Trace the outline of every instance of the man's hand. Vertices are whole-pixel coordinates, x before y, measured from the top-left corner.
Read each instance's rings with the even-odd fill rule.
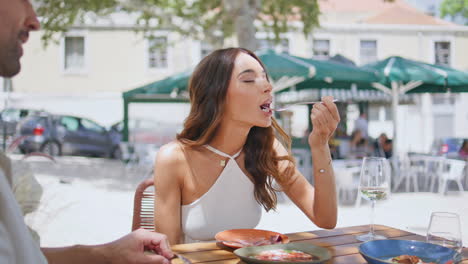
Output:
[[[171,250],[166,236],[162,234],[148,231],[149,230],[139,229],[113,242],[103,245],[102,252],[110,263],[116,264],[131,263],[144,264],[148,263],[163,264],[169,264],[171,259],[174,255]],[[145,253],[145,250],[150,250],[157,254],[151,254]]]

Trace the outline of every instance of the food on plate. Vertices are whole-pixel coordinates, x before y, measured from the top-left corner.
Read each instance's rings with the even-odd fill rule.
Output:
[[[422,261],[419,257],[412,255],[401,255],[392,258],[389,260],[393,263],[404,264],[436,264],[438,263],[430,262],[426,262]],[[443,264],[453,264],[453,261],[448,261]]]
[[[255,258],[259,260],[274,261],[295,261],[297,262],[304,261],[319,260],[319,257],[297,250],[274,249],[272,250],[267,250],[263,251],[258,254],[251,256]]]
[[[269,239],[265,238],[252,239],[248,240],[240,239],[236,239],[232,241],[224,241],[229,244],[234,245],[240,247],[261,246],[268,245],[279,244],[283,243],[283,238],[279,235],[271,235]]]
[[[409,264],[419,264],[423,263],[421,259],[419,257],[411,255],[399,255],[401,256],[394,257],[390,260],[394,263]]]

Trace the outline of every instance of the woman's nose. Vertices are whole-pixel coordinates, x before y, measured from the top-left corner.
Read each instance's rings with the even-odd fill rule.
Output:
[[[263,91],[264,93],[271,92],[272,90],[272,86],[270,82],[266,79],[265,79],[262,88],[263,86]]]

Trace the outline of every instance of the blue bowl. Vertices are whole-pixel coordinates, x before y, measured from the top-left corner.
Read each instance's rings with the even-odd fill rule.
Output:
[[[452,249],[434,244],[417,241],[401,240],[375,240],[362,243],[359,247],[359,253],[371,264],[384,264],[393,263],[388,259],[401,255],[412,255],[417,256],[425,262],[433,262],[439,264],[444,264],[448,261],[453,260],[454,263],[457,263],[459,254]]]

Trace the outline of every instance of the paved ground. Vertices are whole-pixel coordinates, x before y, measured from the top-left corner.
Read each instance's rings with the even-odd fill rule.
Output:
[[[54,165],[45,166],[40,162],[31,162],[37,178],[44,188],[44,192],[40,208],[35,212],[26,217],[26,221],[40,234],[42,246],[58,246],[76,244],[94,244],[107,242],[130,232],[133,206],[133,191],[138,182],[143,178],[146,172],[142,171],[126,170],[119,162],[96,159],[76,158],[62,158]],[[449,192],[447,196],[431,193],[403,193],[393,194],[389,199],[378,204],[376,208],[376,223],[383,224],[421,234],[425,234],[431,211],[448,211],[460,214],[462,222],[462,228],[464,245],[468,247],[468,192]],[[285,198],[279,205],[277,212],[264,213],[258,228],[268,229],[284,233],[318,229],[302,213],[297,207]],[[349,206],[340,206],[338,226],[360,225],[369,223],[369,216],[370,208],[369,204],[363,204],[359,207]]]

